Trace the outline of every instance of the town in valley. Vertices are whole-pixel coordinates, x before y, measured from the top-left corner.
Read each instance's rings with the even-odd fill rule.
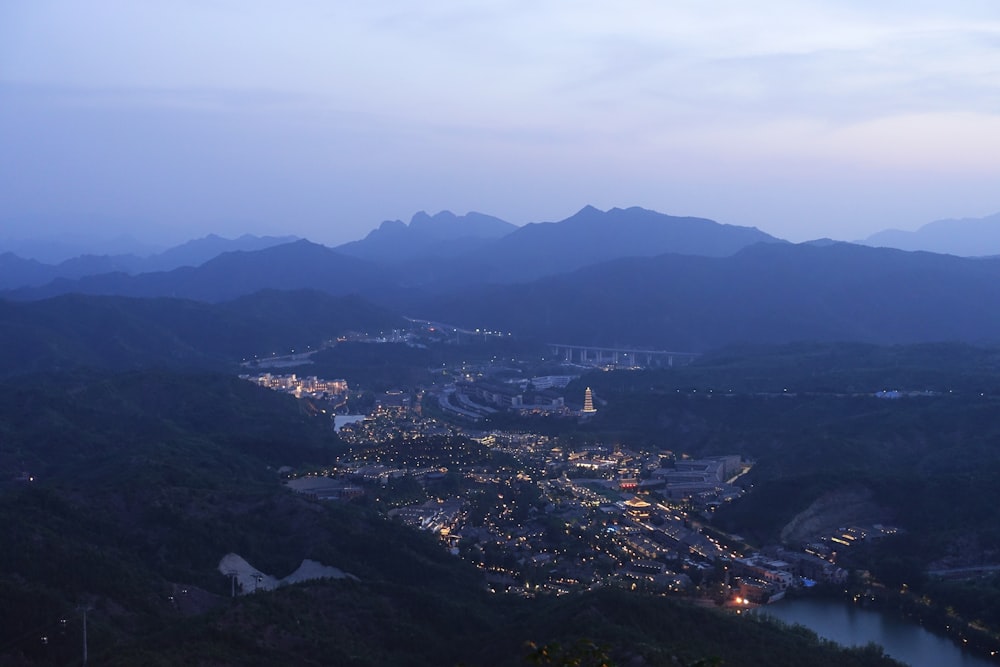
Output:
[[[311,351],[244,362],[243,379],[308,402],[313,413],[328,418],[350,450],[332,467],[280,470],[288,488],[325,501],[372,503],[392,519],[435,535],[445,550],[476,565],[483,573],[483,583],[491,592],[530,597],[611,586],[689,599],[739,610],[781,599],[789,589],[846,583],[849,572],[838,565],[838,553],[897,532],[897,528],[883,524],[848,525],[793,549],[775,544],[753,548],[740,537],[712,527],[710,519],[719,506],[738,501],[745,490],[738,484],[754,462],[726,452],[696,458],[669,446],[642,450],[611,442],[577,442],[557,434],[490,428],[484,419],[502,413],[545,417],[565,425],[567,434],[601,410],[603,399],[586,386],[580,396],[567,395],[574,382],[587,372],[642,368],[636,363],[687,364],[696,354],[548,346],[555,359],[491,358],[432,369],[435,380],[425,386],[368,393],[367,413],[348,414],[361,389],[340,378],[328,379],[310,375]],[[328,344],[359,343],[422,346],[427,340],[461,342],[461,337],[504,338],[504,333],[484,330],[466,331],[421,321],[410,330],[372,336],[356,334]],[[532,375],[541,368],[549,374]]]

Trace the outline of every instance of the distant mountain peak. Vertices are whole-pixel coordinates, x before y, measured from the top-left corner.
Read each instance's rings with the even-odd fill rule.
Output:
[[[845,242],[832,239],[828,237],[823,237],[802,242],[801,245],[807,245],[820,247],[824,247],[833,245]]]
[[[377,232],[382,233],[392,233],[400,231],[405,231],[408,225],[401,220],[397,219],[395,220],[386,220],[381,223],[378,228],[369,233],[368,237],[370,237]]]
[[[418,229],[428,231],[432,231],[437,227],[450,224],[455,224],[459,217],[447,210],[443,210],[432,216],[424,211],[420,211],[413,215],[409,224],[410,229]]]
[[[1000,212],[983,218],[968,218],[937,220],[926,224],[914,231],[907,231],[896,229],[887,229],[873,234],[859,243],[870,246],[895,248],[910,251],[920,250],[938,253],[962,256],[987,256],[1000,254]]]
[[[414,214],[408,224],[398,220],[382,222],[379,227],[368,234],[364,239],[338,246],[336,250],[356,257],[378,261],[398,262],[402,260],[433,257],[452,257],[485,242],[503,237],[518,228],[514,225],[495,217],[475,212],[459,215],[445,209],[433,215],[422,210]]]
[[[431,216],[424,211],[417,212],[412,218],[409,226],[411,230],[417,230],[434,235],[444,240],[467,237],[478,238],[499,238],[516,229],[515,225],[492,216],[472,211],[460,216],[448,210],[443,210]]]
[[[420,210],[412,216],[409,224],[411,227],[416,224],[417,225],[430,220],[431,216],[424,210]]]

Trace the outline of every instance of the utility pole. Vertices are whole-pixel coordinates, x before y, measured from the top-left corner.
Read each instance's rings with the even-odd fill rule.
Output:
[[[231,597],[235,598],[235,588],[236,578],[238,573],[234,570],[230,570],[225,573],[231,578]]]
[[[93,609],[92,605],[79,605],[78,610],[82,611],[83,616],[82,635],[82,665],[86,667],[88,660],[87,620],[87,612]]]

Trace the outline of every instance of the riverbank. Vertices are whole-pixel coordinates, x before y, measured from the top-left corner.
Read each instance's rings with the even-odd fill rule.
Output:
[[[939,634],[932,632],[915,621],[892,610],[863,606],[838,596],[809,596],[789,598],[775,604],[758,608],[751,613],[792,625],[801,625],[826,640],[848,647],[877,648],[889,657],[913,667],[991,667],[997,664],[993,659],[977,654]]]
[[[962,617],[950,607],[943,607],[927,597],[907,589],[893,590],[875,583],[854,585],[846,589],[828,587],[791,591],[787,597],[788,601],[811,600],[842,604],[861,609],[878,612],[890,618],[904,619],[917,625],[928,632],[952,643],[958,650],[989,660],[991,664],[1000,664],[1000,634],[977,622]]]

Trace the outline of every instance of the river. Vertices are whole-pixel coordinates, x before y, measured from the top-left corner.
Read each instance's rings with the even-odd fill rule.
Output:
[[[804,625],[822,637],[846,646],[862,646],[872,642],[880,644],[888,655],[913,667],[995,667],[998,663],[965,652],[949,639],[930,632],[914,621],[889,612],[863,608],[838,599],[805,598],[785,600],[758,609],[756,613],[764,613],[787,623]]]

